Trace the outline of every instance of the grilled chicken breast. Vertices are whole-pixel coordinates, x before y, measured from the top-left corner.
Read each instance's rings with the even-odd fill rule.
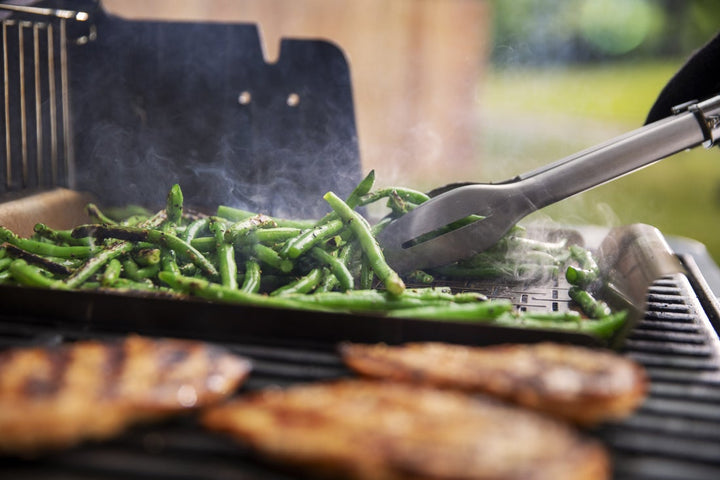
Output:
[[[104,438],[119,432],[129,424],[210,404],[228,396],[236,390],[249,373],[250,363],[245,359],[230,354],[221,348],[200,342],[169,339],[155,339],[131,336],[121,340],[108,342],[85,341],[44,348],[13,349],[0,352],[0,452],[29,453],[49,448],[67,447],[86,439]]]
[[[580,424],[589,425],[605,420],[624,417],[633,411],[643,400],[647,389],[647,380],[643,368],[632,361],[613,352],[560,344],[544,343],[529,345],[504,345],[485,347],[472,347],[430,342],[426,343],[413,343],[400,346],[351,344],[340,345],[340,353],[345,363],[356,372],[366,376],[488,394]]]
[[[435,479],[576,480],[609,478],[608,454],[598,443],[580,436],[569,425],[529,411],[460,393],[394,382],[348,379],[257,392],[207,410],[201,420],[209,429],[228,433],[269,459],[322,477],[381,480]]]

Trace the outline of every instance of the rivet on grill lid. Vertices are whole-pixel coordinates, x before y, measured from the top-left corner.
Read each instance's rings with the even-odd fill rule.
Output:
[[[242,105],[245,105],[249,104],[252,98],[250,92],[246,91],[243,91],[239,94],[238,99],[238,103]]]
[[[299,105],[300,101],[300,96],[296,93],[290,93],[287,98],[287,105],[291,107],[295,107]]]

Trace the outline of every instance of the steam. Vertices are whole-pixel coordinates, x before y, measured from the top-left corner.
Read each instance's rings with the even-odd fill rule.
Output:
[[[109,17],[98,23],[98,41],[77,51],[73,71],[79,189],[94,192],[104,203],[162,205],[171,184],[180,183],[188,205],[211,208],[222,204],[284,216],[315,218],[329,210],[321,196],[330,189],[345,197],[361,177],[349,79],[343,55],[330,44],[298,41],[284,43],[279,62],[269,65],[264,62],[255,25],[236,25],[148,22],[131,22]]]

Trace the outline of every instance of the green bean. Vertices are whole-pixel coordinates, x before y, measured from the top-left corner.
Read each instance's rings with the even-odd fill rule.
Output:
[[[349,276],[349,288],[340,287],[344,290],[349,290],[355,288],[355,278],[353,272],[351,271],[352,265],[352,258],[357,250],[356,247],[357,243],[347,243],[338,249],[335,259],[342,264],[342,268],[346,271]],[[340,286],[340,282],[335,274],[331,275],[327,275],[317,290],[325,292],[335,290]],[[346,275],[344,272],[339,275]]]
[[[68,266],[55,260],[52,257],[42,256],[27,252],[10,244],[7,248],[8,253],[14,258],[24,260],[28,263],[42,268],[53,274],[62,275],[68,275],[73,271]],[[67,259],[57,259],[63,262]]]
[[[0,259],[6,258],[7,254],[7,249],[4,247],[0,247]]]
[[[494,299],[482,302],[470,303],[462,303],[458,304],[449,302],[443,305],[439,305],[422,306],[414,308],[395,310],[388,313],[389,316],[398,316],[408,318],[441,320],[464,321],[484,321],[496,319],[503,314],[512,310],[513,306],[510,301],[502,299]]]
[[[94,219],[98,223],[110,225],[114,225],[118,223],[104,214],[97,205],[93,203],[88,203],[85,208],[86,212],[90,218]]]
[[[245,270],[243,282],[240,288],[241,291],[248,293],[256,293],[260,290],[261,284],[261,272],[259,262],[252,260],[247,260],[245,263]]]
[[[187,242],[193,243],[196,238],[202,231],[207,229],[210,222],[210,217],[204,217],[193,221],[187,227],[183,233],[182,238]]]
[[[83,246],[61,246],[29,239],[19,237],[5,227],[0,227],[0,242],[6,242],[30,253],[41,255],[63,258],[87,258],[99,251],[97,247]]]
[[[583,331],[590,333],[604,339],[609,339],[624,325],[627,319],[627,311],[621,311],[610,314],[602,318],[585,321],[581,323]]]
[[[129,278],[135,281],[142,281],[156,276],[160,270],[160,266],[156,264],[141,268],[130,258],[125,258],[122,262],[123,269]]]
[[[591,252],[588,250],[575,244],[568,246],[570,257],[576,260],[581,268],[589,271],[598,272],[599,268]]]
[[[142,215],[135,215],[126,218],[120,222],[119,223],[120,225],[131,226],[136,226],[148,220],[149,217]]]
[[[363,255],[361,262],[359,278],[359,288],[368,290],[373,288],[374,281],[375,275],[370,262],[367,257]]]
[[[78,227],[73,230],[73,235],[84,236],[88,235],[100,238],[115,238],[130,241],[148,241],[173,250],[180,256],[188,259],[207,274],[212,277],[216,277],[218,274],[217,270],[212,263],[208,261],[202,253],[175,235],[159,230],[148,228],[121,226],[90,225]]]
[[[198,274],[198,268],[192,263],[187,263],[178,266],[181,274],[185,276],[194,276]]]
[[[542,278],[554,276],[558,271],[558,267],[554,265],[520,264],[506,263],[507,264],[496,263],[493,264],[465,267],[459,264],[452,264],[435,268],[430,271],[436,275],[448,278],[460,278],[464,279],[483,278],[496,278],[500,277],[513,279],[528,278]]]
[[[430,274],[421,270],[414,270],[407,275],[407,279],[410,283],[429,284],[433,283],[434,279],[433,275]]]
[[[574,310],[568,310],[564,311],[538,312],[523,312],[522,315],[523,319],[532,321],[553,322],[578,322],[582,321],[582,317],[580,313]]]
[[[590,293],[575,286],[571,286],[568,292],[569,296],[573,300],[579,305],[581,309],[588,317],[596,319],[603,318],[611,314],[611,310],[605,302],[595,299]]]
[[[160,263],[161,259],[161,250],[158,248],[141,248],[133,253],[133,257],[136,262],[140,265],[145,266],[154,265]]]
[[[102,249],[94,256],[88,259],[82,267],[78,268],[75,272],[64,280],[68,287],[78,287],[86,281],[104,265],[109,261],[133,250],[133,244],[128,242],[116,242],[111,244],[107,247]]]
[[[373,186],[375,181],[375,173],[373,169],[357,185],[345,200],[345,202],[351,209],[357,207],[363,196],[369,193]],[[337,212],[331,211],[318,221],[316,222],[315,226],[319,226],[338,218]]]
[[[375,179],[375,173],[374,168],[361,180],[345,201],[346,204],[352,208],[358,207],[363,197],[367,195],[372,189],[374,185]]]
[[[42,273],[44,271],[37,267],[30,265],[23,259],[16,259],[10,264],[9,269],[14,279],[19,283],[23,285],[35,287],[58,289],[64,289],[68,287],[61,281],[50,277]]]
[[[387,205],[390,209],[394,217],[398,217],[407,213],[415,208],[416,204],[406,201],[395,191],[392,191],[388,199]]]
[[[288,227],[275,227],[271,228],[267,228],[257,229],[249,233],[247,239],[248,243],[252,243],[275,244],[282,243],[290,239],[298,236],[302,231],[301,229]]]
[[[401,295],[405,289],[405,285],[399,275],[393,270],[390,267],[385,260],[381,249],[371,231],[366,226],[366,220],[353,210],[332,192],[328,192],[323,197],[338,214],[342,219],[352,230],[355,234],[363,251],[368,259],[374,272],[384,284],[386,289],[393,295]]]
[[[161,260],[162,270],[177,274],[181,273],[180,269],[177,263],[175,251],[166,249],[162,251]]]
[[[210,300],[219,301],[264,307],[279,308],[287,308],[311,310],[329,310],[316,305],[310,305],[296,301],[289,297],[279,296],[271,296],[253,293],[244,292],[237,289],[230,289],[203,279],[191,278],[175,275],[168,272],[160,272],[158,275],[162,281],[166,283],[176,290]]]
[[[231,244],[234,244],[242,239],[247,237],[252,231],[265,226],[277,226],[271,218],[261,214],[257,215],[249,218],[232,224],[231,226],[227,228],[225,235],[225,241]]]
[[[285,258],[295,259],[311,250],[312,248],[337,234],[344,226],[343,221],[339,219],[333,219],[331,220],[303,231],[301,234],[294,238],[289,240],[281,250],[280,255]]]
[[[105,268],[101,277],[101,285],[106,287],[110,287],[114,285],[121,276],[122,268],[122,264],[117,258],[113,258],[107,262]]]
[[[8,257],[2,257],[4,258],[0,258],[0,271],[3,271],[7,269],[11,263],[12,263],[13,259]]]
[[[216,247],[216,242],[214,237],[196,237],[189,242],[192,247],[200,251],[205,253],[214,252]]]
[[[127,205],[119,207],[108,207],[104,209],[108,217],[125,222],[132,218],[144,218],[140,221],[148,220],[154,213],[142,206],[138,205]]]
[[[235,222],[242,221],[257,215],[258,213],[222,205],[219,205],[216,211],[216,216]],[[300,228],[301,229],[310,228],[317,222],[313,220],[297,220],[285,219],[271,216],[272,219],[278,227]]]
[[[80,238],[73,238],[71,234],[71,230],[55,230],[42,223],[39,223],[34,226],[34,232],[41,237],[52,241],[57,244],[64,243],[73,246],[90,246],[94,240],[88,237]]]
[[[410,309],[421,307],[429,307],[446,308],[452,304],[452,300],[445,298],[422,298],[418,296],[394,296],[385,291],[371,290],[352,290],[344,292],[315,292],[311,295],[299,294],[288,295],[296,301],[351,312],[368,312],[383,313],[391,310]]]
[[[217,221],[211,221],[209,228],[215,234],[216,248],[218,263],[218,268],[222,285],[229,288],[237,288],[237,266],[235,258],[235,250],[231,242],[226,241],[228,229],[225,224]]]
[[[371,231],[374,236],[376,236],[380,234],[386,226],[394,220],[395,219],[389,216],[386,216],[380,220],[374,225],[372,226]]]
[[[181,223],[183,214],[183,206],[184,200],[182,190],[178,184],[173,184],[168,193],[166,202],[167,222],[172,226],[177,226]]]
[[[312,257],[328,267],[337,280],[341,290],[343,291],[352,289],[354,285],[354,280],[350,272],[345,264],[341,260],[322,249],[318,247],[314,247],[310,252]]]
[[[364,206],[377,201],[381,199],[396,195],[404,201],[419,204],[423,203],[431,198],[427,194],[413,189],[397,187],[387,187],[364,195],[360,200],[357,206]]]
[[[577,320],[573,317],[568,321],[554,321],[547,318],[538,318],[531,315],[504,315],[494,320],[494,324],[505,326],[524,328],[546,329],[571,331],[590,334],[605,339],[610,338],[624,323],[626,319],[626,311],[615,313],[599,319],[585,319]]]
[[[343,229],[343,223],[338,217],[337,212],[332,211],[319,220],[313,227],[304,231],[295,238],[288,241],[280,252],[281,256],[286,258],[295,259],[308,252],[317,245],[334,236]],[[356,187],[345,202],[350,208],[354,208],[365,194],[371,189],[375,179],[374,169],[356,186]]]
[[[457,293],[453,293],[449,287],[425,287],[423,288],[410,288],[405,290],[402,296],[417,298],[424,300],[440,300],[451,301],[457,303],[468,303],[488,300],[488,297],[482,293],[470,291]]]
[[[588,287],[598,280],[597,272],[569,265],[566,269],[565,277],[570,284],[584,289]]]
[[[65,283],[70,287],[78,287],[84,283],[104,265],[109,261],[133,250],[134,246],[131,242],[108,242],[94,256],[90,258],[70,276],[65,279]],[[138,225],[149,228],[158,226],[164,222],[166,218],[166,212],[162,210]],[[80,234],[77,236],[81,238],[88,236]]]
[[[262,244],[256,244],[252,246],[252,254],[259,260],[264,263],[285,273],[292,271],[294,267],[293,262],[280,256],[276,251]]]
[[[116,280],[112,287],[114,291],[131,291],[135,290],[146,291],[171,291],[163,287],[159,287],[153,283],[150,279],[146,278],[137,281],[130,279],[121,277]]]
[[[271,296],[277,296],[295,293],[299,293],[306,294],[314,290],[323,278],[323,270],[320,268],[315,268],[305,275],[275,290],[270,293]]]

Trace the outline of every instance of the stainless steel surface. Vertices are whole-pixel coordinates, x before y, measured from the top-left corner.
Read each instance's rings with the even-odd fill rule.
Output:
[[[529,213],[629,173],[684,150],[702,145],[711,147],[720,133],[720,121],[718,115],[720,100],[719,96],[694,105],[675,115],[643,127],[534,171],[520,175],[509,181],[495,184],[471,184],[452,189],[439,195],[388,225],[379,237],[389,263],[400,272],[446,264],[468,257],[493,245],[514,225]],[[454,222],[474,214],[484,218],[463,227],[436,236],[428,240],[418,241],[419,237],[439,230]]]
[[[68,22],[85,21],[89,16],[83,12],[2,4],[0,10],[18,12],[29,16],[21,18],[10,17],[2,19],[2,66],[4,83],[2,109],[4,166],[0,191],[16,191],[24,189],[52,186],[72,186],[73,156],[72,120],[70,105],[68,54]]]
[[[84,21],[88,20],[89,16],[86,12],[70,10],[68,9],[48,8],[24,5],[0,4],[0,10],[4,10],[29,14],[50,17],[66,19],[74,19],[80,21]]]

